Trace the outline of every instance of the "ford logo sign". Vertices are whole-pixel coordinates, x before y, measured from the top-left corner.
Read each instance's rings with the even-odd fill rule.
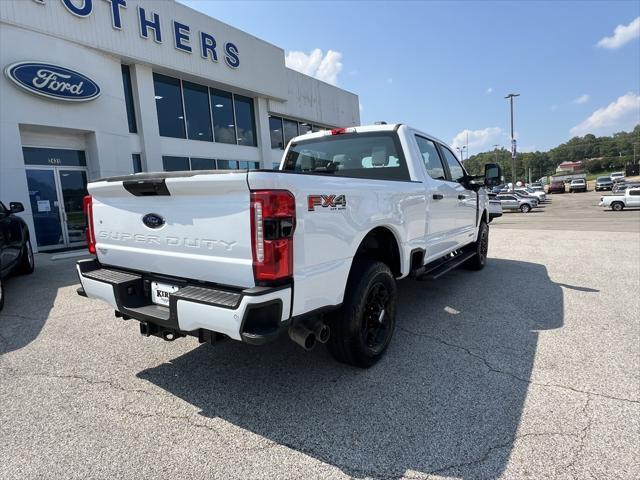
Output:
[[[58,100],[78,102],[92,100],[100,96],[100,87],[88,77],[71,69],[50,64],[35,62],[20,62],[8,66],[5,70],[5,75],[17,85],[31,93]]]
[[[149,213],[142,218],[143,222],[146,226],[150,228],[155,229],[162,227],[165,223],[164,217],[154,213]]]

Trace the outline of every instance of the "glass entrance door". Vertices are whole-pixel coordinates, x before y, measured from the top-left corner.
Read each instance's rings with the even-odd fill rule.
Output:
[[[71,169],[57,168],[61,197],[62,197],[63,231],[66,237],[66,242],[68,246],[85,245],[85,237],[86,221],[83,210],[83,197],[88,194],[86,186],[87,184],[87,176],[86,171]]]
[[[29,193],[31,208],[35,229],[36,239],[39,250],[61,248],[65,247],[64,235],[62,231],[61,216],[55,170],[52,168],[48,169],[27,169],[26,171]]]
[[[34,221],[37,245],[39,250],[49,250],[84,245],[86,223],[83,211],[83,198],[87,193],[87,171],[83,168],[47,167],[29,167],[26,171],[31,205]]]

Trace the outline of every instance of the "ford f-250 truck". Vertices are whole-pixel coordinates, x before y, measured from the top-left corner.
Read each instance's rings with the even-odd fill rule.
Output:
[[[483,186],[500,183],[500,167],[486,164],[484,178],[469,176],[450,148],[438,139],[404,125],[375,125],[332,130],[295,137],[286,148],[279,171],[196,171],[140,174],[108,178],[90,183],[85,203],[88,248],[97,257],[76,264],[81,283],[78,294],[107,301],[114,309],[117,317],[138,319],[141,333],[171,340],[188,335],[197,336],[201,342],[213,342],[222,336],[252,344],[264,344],[286,330],[293,341],[307,349],[325,341],[336,360],[362,367],[370,366],[382,356],[392,337],[396,321],[397,297],[396,280],[405,277],[436,278],[462,263],[476,271],[485,265],[489,238],[488,197]]]

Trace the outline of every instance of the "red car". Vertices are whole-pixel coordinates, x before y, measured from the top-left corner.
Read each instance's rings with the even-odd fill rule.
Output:
[[[549,194],[554,193],[565,193],[565,185],[563,181],[552,181],[549,186],[548,188],[548,192]]]

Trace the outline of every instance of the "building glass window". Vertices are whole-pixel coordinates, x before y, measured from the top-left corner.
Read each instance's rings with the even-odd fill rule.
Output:
[[[309,133],[312,131],[312,127],[311,124],[305,122],[301,122],[299,125],[299,134],[301,135]]]
[[[240,145],[256,146],[255,123],[255,119],[253,99],[251,98],[239,95],[233,95],[234,101],[237,135],[237,143]]]
[[[194,140],[209,141],[213,141],[211,122],[211,115],[209,105],[209,97],[207,87],[183,81],[183,92],[188,138]]]
[[[84,151],[52,148],[23,147],[23,152],[24,164],[29,165],[77,166],[86,166],[86,156]]]
[[[284,136],[284,146],[286,147],[290,140],[298,135],[298,123],[294,121],[285,119],[283,120]]]
[[[216,170],[216,159],[201,158],[197,158],[191,157],[191,170]]]
[[[190,165],[188,157],[174,156],[163,156],[162,158],[164,171],[168,172],[173,171],[186,171],[190,170]]]
[[[236,161],[230,160],[219,160],[217,161],[218,165],[219,170],[220,169],[229,170],[229,169],[234,170],[238,168],[238,164]]]
[[[159,128],[159,134],[166,137],[185,138],[185,128],[183,107],[181,91],[180,80],[162,75],[153,73],[156,105]]]
[[[211,89],[211,105],[214,128],[214,137],[216,142],[232,144],[236,144],[235,120],[234,116],[233,107],[232,94],[227,92],[222,91],[215,89]]]
[[[276,148],[282,149],[284,148],[283,133],[282,118],[274,116],[269,116],[269,123],[271,142],[271,148],[278,149]]]
[[[136,153],[137,154],[132,154],[133,169],[133,173],[139,173],[143,171],[142,164],[141,155]]]
[[[121,65],[124,92],[125,96],[125,102],[128,122],[129,132],[132,133],[137,133],[137,128],[134,104],[133,93],[131,78],[130,67],[127,65]]]

